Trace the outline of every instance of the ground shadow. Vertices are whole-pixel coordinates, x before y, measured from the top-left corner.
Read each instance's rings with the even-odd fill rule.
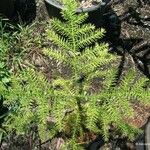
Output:
[[[116,53],[122,57],[119,68],[118,74],[118,78],[122,73],[125,62],[125,61],[126,54],[129,54],[132,58],[133,61],[135,65],[143,74],[149,78],[150,78],[150,42],[145,40],[139,36],[140,37],[134,38],[121,38],[120,35],[121,27],[121,23],[125,20],[128,24],[138,26],[136,27],[147,28],[149,31],[150,29],[150,25],[146,23],[148,22],[146,21],[150,21],[150,17],[142,18],[138,12],[134,9],[131,7],[129,7],[128,11],[123,14],[124,15],[117,16],[115,12],[113,12],[112,5],[118,4],[123,2],[124,0],[118,1],[120,0],[113,2],[114,1],[110,1],[109,5],[107,6],[104,14],[103,17],[104,22],[102,27],[104,27],[105,28],[107,32],[104,40],[109,43],[109,51],[113,53]],[[146,1],[138,0],[140,6],[140,3],[145,4],[148,2]],[[131,18],[134,18],[134,21],[131,21]]]
[[[135,65],[143,74],[149,78],[150,78],[150,44],[148,42],[144,42],[143,39],[135,39],[129,38],[131,39],[119,39],[118,38],[117,43],[113,41],[112,44],[113,44],[113,48],[110,50],[112,53],[116,53],[122,57],[119,68],[119,75],[123,74],[122,73],[125,62],[125,58],[128,53],[132,58],[133,61]],[[121,49],[118,48],[122,47],[121,48]]]
[[[35,19],[36,15],[36,1],[34,0],[16,0],[15,3],[14,10],[15,10],[12,18],[11,19],[12,21],[17,23],[28,24],[30,23]]]

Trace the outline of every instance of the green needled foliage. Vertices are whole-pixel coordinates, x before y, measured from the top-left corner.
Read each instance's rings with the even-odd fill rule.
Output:
[[[72,72],[72,78],[66,80],[59,78],[53,81],[58,86],[62,88],[57,91],[61,95],[65,94],[65,101],[61,100],[62,106],[58,105],[61,109],[57,109],[59,113],[62,108],[68,107],[68,109],[72,110],[68,117],[73,115],[74,121],[72,120],[71,132],[73,130],[72,137],[76,139],[81,134],[85,128],[93,132],[103,134],[106,140],[108,140],[109,134],[108,130],[111,123],[115,123],[118,129],[126,135],[133,137],[136,130],[125,123],[124,118],[129,117],[133,114],[133,112],[130,101],[134,99],[138,99],[142,101],[149,102],[150,96],[149,92],[142,88],[146,79],[138,79],[140,80],[134,84],[137,86],[133,86],[134,78],[135,75],[133,71],[127,75],[117,87],[111,86],[115,79],[116,72],[112,69],[102,70],[98,71],[99,66],[107,65],[111,62],[117,58],[107,53],[107,45],[103,43],[101,45],[95,42],[103,36],[104,32],[102,29],[96,30],[94,26],[90,24],[82,24],[87,18],[87,14],[76,15],[75,11],[76,9],[76,4],[74,4],[74,1],[68,1],[66,9],[61,13],[65,21],[63,22],[57,19],[52,20],[50,29],[48,29],[47,33],[50,40],[60,48],[58,49],[45,49],[44,53],[50,57],[55,59],[67,65],[71,68]],[[90,93],[89,90],[90,89],[92,80],[94,77],[98,77],[102,78],[105,77],[105,79],[102,90],[97,93]],[[64,129],[66,125],[66,119],[63,127],[63,119],[60,123],[61,128]],[[139,95],[137,94],[140,89],[142,94]],[[89,45],[96,43],[92,47]],[[55,101],[60,101],[56,97]]]
[[[125,118],[131,117],[133,113],[131,102],[137,101],[149,103],[150,101],[150,90],[143,87],[148,79],[142,78],[135,80],[136,73],[130,70],[129,73],[124,76],[120,84],[115,85],[116,71],[114,68],[108,67],[104,67],[107,69],[101,69],[101,66],[109,66],[117,57],[108,53],[108,46],[104,43],[99,44],[97,41],[103,37],[104,33],[104,29],[96,29],[92,24],[83,24],[87,18],[87,14],[76,14],[75,12],[77,4],[72,0],[67,0],[65,4],[65,8],[62,12],[63,22],[55,18],[56,19],[51,20],[49,28],[47,30],[48,39],[52,41],[57,47],[56,49],[53,48],[43,49],[44,54],[67,66],[71,71],[70,77],[65,78],[58,76],[50,82],[40,73],[38,73],[32,70],[25,70],[19,75],[12,77],[12,85],[7,96],[6,104],[11,107],[13,111],[10,117],[9,128],[10,131],[15,130],[17,134],[26,134],[30,131],[31,127],[36,126],[41,138],[43,140],[50,138],[61,133],[66,141],[62,148],[63,149],[78,150],[83,148],[78,144],[79,140],[83,136],[85,132],[92,132],[96,134],[102,134],[105,140],[109,139],[109,134],[110,125],[114,124],[117,130],[128,137],[133,138],[135,133],[137,133],[137,129],[127,124]],[[92,82],[94,78],[98,78],[103,81],[98,92],[94,92],[91,90],[92,86]]]

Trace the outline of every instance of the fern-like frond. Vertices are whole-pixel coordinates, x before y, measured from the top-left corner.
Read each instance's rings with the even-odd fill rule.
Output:
[[[139,77],[139,79],[135,81],[135,83],[130,92],[131,92],[131,94],[133,98],[138,100],[142,102],[143,103],[144,103],[148,104],[150,101],[150,88],[147,88],[145,87],[147,83],[148,85],[149,81],[146,77]]]
[[[117,70],[116,69],[112,67],[112,68],[107,70],[107,74],[105,76],[104,85],[104,89],[108,89],[107,90],[111,88],[111,86],[114,86],[117,79],[116,80]]]
[[[6,97],[7,99],[6,104],[11,107],[12,105],[12,115],[11,113],[12,119],[10,120],[10,124],[9,126],[10,130],[16,129],[18,133],[19,134],[26,133],[24,132],[28,129],[24,127],[28,127],[32,122],[36,123],[37,121],[43,124],[46,124],[46,117],[49,116],[49,112],[51,108],[51,103],[49,100],[50,96],[52,92],[51,87],[47,80],[43,75],[35,73],[35,71],[31,70],[25,70],[18,75],[20,76],[13,76],[11,81],[12,81],[11,87],[8,92]]]
[[[89,102],[85,105],[86,119],[86,126],[90,131],[95,132],[95,133],[100,132],[97,126],[97,124],[99,117],[99,109],[102,109],[98,107],[96,103],[97,101],[98,100],[93,98],[90,100],[87,101]]]
[[[47,56],[49,56],[49,57],[54,59],[60,62],[62,62],[66,63],[67,57],[66,58],[65,53],[60,52],[62,51],[51,49],[45,49],[47,48],[43,49],[43,53]]]
[[[104,30],[102,29],[98,29],[94,32],[90,32],[79,37],[79,39],[77,45],[78,49],[83,48],[86,46],[87,46],[93,43],[94,42],[98,42],[96,41],[104,36]]]
[[[60,48],[64,50],[69,51],[74,48],[72,46],[71,44],[70,46],[70,42],[66,39],[62,37],[57,34],[52,30],[48,30],[47,35],[48,33],[48,38],[51,39],[53,43],[60,47]]]
[[[89,33],[93,32],[95,30],[95,26],[90,24],[84,24],[81,26],[76,27],[79,29],[75,32],[76,37],[78,37],[86,34]]]
[[[121,82],[120,88],[121,87],[123,87],[125,89],[131,90],[130,89],[134,83],[134,79],[136,74],[135,75],[135,71],[131,70],[129,70],[124,76]]]
[[[75,58],[72,62],[71,61],[73,68],[74,68],[79,71],[77,72],[82,72],[83,74],[87,74],[91,73],[97,69],[97,67],[99,67],[101,65],[107,64],[116,59],[116,58],[108,53],[107,45],[106,44],[102,44],[98,45],[98,43],[93,49],[91,48],[86,49],[84,53],[83,54],[78,56],[78,58]]]
[[[126,137],[127,135],[129,139],[133,140],[135,136],[136,135],[140,133],[140,129],[137,128],[126,123],[124,123],[123,119],[122,122],[117,122],[117,126],[119,131],[121,131],[121,133],[123,133]]]
[[[67,24],[62,22],[59,20],[55,18],[53,19],[52,19],[50,23],[52,28],[54,28],[52,29],[58,32],[58,33],[64,36],[67,36],[69,38],[71,34],[70,33],[70,27],[69,29]]]
[[[84,23],[88,17],[88,14],[86,13],[81,13],[83,14],[75,15],[75,20],[72,20],[71,23],[75,26],[80,25]]]
[[[76,14],[77,2],[73,0],[66,1],[68,0],[62,0],[62,1],[64,5],[65,6],[63,11],[61,13],[64,19],[68,22],[70,22],[70,20],[74,19],[75,20],[76,19],[76,15],[74,14]]]

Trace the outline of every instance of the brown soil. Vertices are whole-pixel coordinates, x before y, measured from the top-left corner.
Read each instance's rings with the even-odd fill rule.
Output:
[[[133,106],[134,112],[135,110],[134,115],[135,116],[129,119],[127,119],[127,122],[130,124],[139,128],[141,128],[147,123],[148,119],[150,116],[150,105],[143,105],[139,103],[134,103]]]

